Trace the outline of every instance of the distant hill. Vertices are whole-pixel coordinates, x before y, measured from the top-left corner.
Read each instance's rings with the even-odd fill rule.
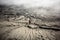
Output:
[[[34,7],[30,8],[27,8],[22,5],[21,6],[13,5],[8,5],[10,6],[6,5],[0,5],[0,15],[14,15],[18,16],[19,15],[24,15],[28,17],[28,16],[31,17],[40,19],[44,21],[60,21],[60,13],[57,13],[54,9],[45,7],[36,7],[32,8]]]

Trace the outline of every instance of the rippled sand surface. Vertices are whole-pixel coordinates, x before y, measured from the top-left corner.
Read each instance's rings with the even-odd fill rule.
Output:
[[[29,12],[27,13],[26,9],[23,9],[24,10],[20,9],[18,10],[18,8],[15,9],[14,8],[6,8],[6,9],[3,7],[1,11],[1,15],[0,15],[0,40],[60,40],[59,36],[60,37],[60,19],[59,19],[59,16],[56,16],[56,13],[55,16],[51,17],[50,13],[49,16],[48,15],[46,16],[46,14],[44,14],[44,11],[42,12],[44,14],[44,16],[40,16],[40,14],[39,15],[38,14],[34,14],[34,12],[32,10],[28,9]],[[35,11],[36,13],[40,11],[38,11],[36,12],[36,10]],[[28,14],[32,12],[32,14]],[[24,12],[26,13],[24,14]],[[17,13],[16,15],[15,13]],[[56,20],[57,17],[57,20]],[[21,10],[19,11],[19,10]],[[20,12],[20,11],[22,11]],[[11,13],[13,13],[11,14]],[[1,8],[0,8],[1,9]],[[4,9],[3,9],[4,8]],[[4,9],[5,9],[5,10]],[[38,10],[38,9],[37,9]],[[40,10],[40,9],[39,9]],[[44,9],[45,10],[45,9]],[[25,10],[25,11],[24,11]],[[20,13],[20,14],[19,14]],[[41,14],[42,15],[42,14]],[[38,16],[37,15],[38,15]],[[56,17],[55,16],[56,16]],[[59,20],[58,20],[59,19]]]

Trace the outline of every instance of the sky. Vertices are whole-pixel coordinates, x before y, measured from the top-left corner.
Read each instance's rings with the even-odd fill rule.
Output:
[[[44,6],[49,7],[50,6],[54,6],[58,5],[59,7],[60,3],[60,0],[0,0],[0,4],[8,4],[6,5],[12,4],[21,5],[22,4],[30,6]]]
[[[11,4],[18,5],[23,5],[27,7],[34,7],[38,6],[39,8],[39,6],[43,7],[41,6],[46,7],[52,7],[52,8],[60,10],[60,0],[0,0],[0,4],[13,5]]]

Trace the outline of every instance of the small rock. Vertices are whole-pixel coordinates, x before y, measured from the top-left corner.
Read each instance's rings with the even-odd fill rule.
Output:
[[[33,29],[38,28],[38,26],[33,24],[28,25],[28,28],[32,28]]]

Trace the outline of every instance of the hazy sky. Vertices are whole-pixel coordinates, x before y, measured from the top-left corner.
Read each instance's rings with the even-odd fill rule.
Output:
[[[48,7],[52,6],[56,7],[60,7],[60,0],[0,0],[0,4],[9,4],[7,5],[12,4],[20,5],[23,4],[29,6],[43,6]]]
[[[55,12],[60,12],[60,0],[0,0],[0,4],[4,4],[8,5],[13,4],[19,5],[23,4],[27,7],[33,7],[40,6],[43,7],[41,6],[46,7],[50,7],[55,9],[57,11]]]

